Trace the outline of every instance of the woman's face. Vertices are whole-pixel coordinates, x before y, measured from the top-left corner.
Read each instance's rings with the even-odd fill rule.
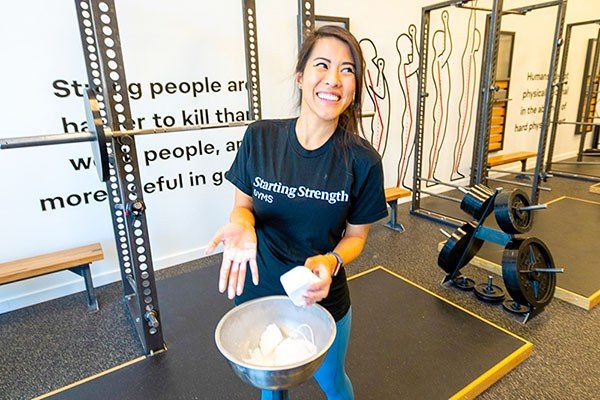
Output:
[[[296,77],[298,85],[302,88],[301,115],[307,116],[311,115],[325,121],[336,121],[348,106],[352,103],[356,86],[355,67],[349,47],[343,42],[335,38],[328,37],[317,40],[309,56],[303,72]]]

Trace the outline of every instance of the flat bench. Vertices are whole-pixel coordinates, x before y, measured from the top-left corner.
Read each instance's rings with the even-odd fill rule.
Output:
[[[513,153],[490,157],[488,159],[488,166],[493,167],[507,164],[519,161],[522,163],[522,167],[521,171],[526,171],[526,163],[529,158],[537,157],[537,153],[533,152],[520,151]]]
[[[405,229],[402,224],[397,222],[397,200],[406,197],[411,196],[412,192],[406,189],[398,187],[391,187],[389,188],[385,188],[385,193],[386,201],[391,209],[390,220],[384,225],[391,229],[402,233]]]
[[[104,258],[103,252],[100,243],[83,246],[18,260],[2,263],[0,263],[0,285],[14,282],[64,270],[68,270],[83,277],[85,282],[88,306],[89,311],[98,311],[98,304],[93,285],[90,269],[90,263]]]
[[[526,163],[529,158],[537,157],[537,153],[533,152],[520,151],[513,153],[505,154],[488,158],[488,168],[494,168],[492,167],[508,164],[515,162],[520,161],[522,165],[521,168],[521,172],[525,172],[527,167]],[[522,174],[516,176],[516,178],[521,179],[530,179],[528,175]],[[498,170],[498,172],[506,172],[502,171]]]

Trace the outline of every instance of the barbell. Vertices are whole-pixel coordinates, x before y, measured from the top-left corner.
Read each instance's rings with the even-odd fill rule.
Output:
[[[182,132],[240,126],[246,126],[255,121],[240,121],[223,123],[156,128],[113,131],[106,129],[100,111],[100,105],[93,89],[87,89],[84,94],[84,101],[87,126],[89,132],[67,133],[0,139],[0,149],[10,149],[41,146],[87,142],[91,143],[94,160],[100,180],[106,182],[109,178],[109,164],[111,156],[107,147],[107,141],[129,136]]]
[[[188,131],[245,126],[249,125],[254,120],[239,121],[222,123],[141,129],[113,131],[106,129],[100,111],[100,104],[93,89],[87,89],[84,93],[84,103],[88,132],[54,134],[0,139],[0,150],[51,145],[90,142],[92,147],[92,152],[98,175],[102,182],[106,182],[109,178],[109,164],[111,156],[107,147],[107,141],[129,136],[184,132]],[[373,112],[360,113],[360,118],[374,116]]]

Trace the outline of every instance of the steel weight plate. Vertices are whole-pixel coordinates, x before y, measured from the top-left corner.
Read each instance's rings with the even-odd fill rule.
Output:
[[[482,283],[474,286],[474,292],[477,298],[485,302],[492,303],[498,303],[503,301],[505,297],[504,291],[500,286],[492,284],[486,283]]]
[[[476,226],[475,222],[469,222],[456,229],[448,239],[440,252],[438,259],[438,264],[443,270],[449,274],[453,274],[454,272],[459,270],[472,260],[483,245],[483,240],[474,237]]]
[[[494,213],[496,221],[501,229],[505,232],[511,234],[520,234],[528,232],[531,228],[533,223],[533,215],[532,211],[522,211],[518,208],[530,206],[530,200],[528,195],[520,189],[514,189],[512,190],[504,190],[496,196],[494,207]]]
[[[463,275],[461,275],[456,277],[452,280],[452,284],[459,289],[465,291],[471,291],[475,287],[475,283],[474,280]]]
[[[532,237],[525,239],[513,239],[505,248],[502,260],[502,273],[506,288],[512,298],[519,304],[540,307],[547,305],[553,299],[556,283],[556,277],[554,272],[545,272],[535,271],[539,269],[554,269],[554,261],[548,248],[541,240]]]
[[[491,213],[491,209],[486,213],[486,210],[493,197],[494,192],[491,189],[484,185],[479,184],[470,188],[469,192],[465,194],[460,205],[460,209],[478,220],[485,215]]]

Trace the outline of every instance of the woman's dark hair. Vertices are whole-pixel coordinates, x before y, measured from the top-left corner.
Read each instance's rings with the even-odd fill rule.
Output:
[[[317,41],[323,38],[334,38],[339,40],[347,45],[350,51],[353,62],[355,66],[355,95],[353,101],[339,117],[338,126],[344,134],[340,138],[346,149],[350,142],[358,139],[359,119],[362,101],[362,88],[363,76],[365,69],[365,61],[359,44],[355,37],[347,30],[341,27],[332,25],[325,25],[307,35],[304,39],[302,45],[299,49],[295,72],[302,74],[308,61],[310,55]],[[301,95],[299,101],[301,104]]]

